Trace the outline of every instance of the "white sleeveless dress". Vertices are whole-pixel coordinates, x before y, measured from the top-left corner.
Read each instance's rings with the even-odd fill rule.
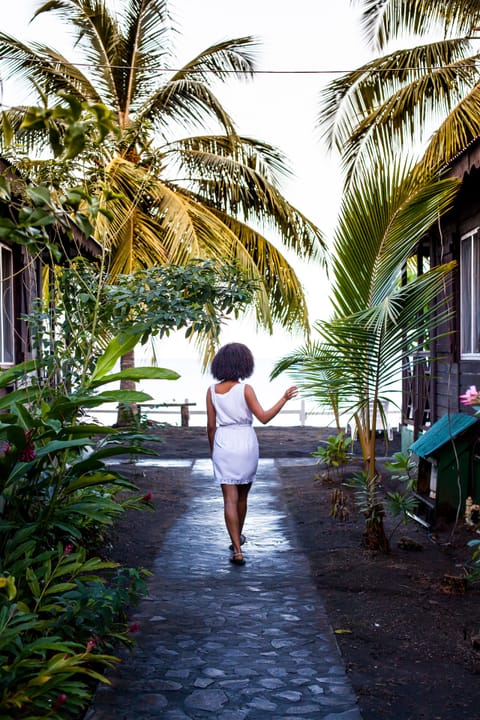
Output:
[[[212,455],[214,474],[214,479],[221,484],[246,484],[254,481],[258,465],[259,452],[257,436],[252,426],[253,416],[247,405],[244,394],[245,386],[239,383],[233,386],[227,393],[221,394],[216,393],[214,384],[210,388],[212,403],[215,409],[217,426],[215,434]]]

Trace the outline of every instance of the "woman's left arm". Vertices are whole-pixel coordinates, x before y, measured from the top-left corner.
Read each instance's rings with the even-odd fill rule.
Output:
[[[287,389],[278,402],[268,410],[264,410],[260,404],[253,389],[250,385],[245,385],[245,399],[250,410],[257,419],[264,424],[266,424],[277,415],[284,406],[286,402],[297,395],[297,387],[293,386]]]

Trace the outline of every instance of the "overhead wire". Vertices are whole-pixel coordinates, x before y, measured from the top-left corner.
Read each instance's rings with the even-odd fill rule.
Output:
[[[245,70],[244,74],[249,76],[256,75],[341,75],[359,71],[361,67],[352,68],[305,68],[295,69],[291,68],[277,69],[255,69]],[[76,68],[104,68],[127,71],[136,70],[143,70],[144,68],[137,65],[122,65],[103,63],[72,62],[45,58],[45,62],[52,66],[60,66]],[[177,73],[194,74],[199,72],[203,73],[218,74],[218,69],[213,69],[198,67],[194,68],[174,67],[152,67],[151,70],[167,73]],[[404,71],[409,70],[430,71],[444,69],[451,66],[439,64],[430,66],[407,66],[400,68]],[[398,68],[380,68],[370,67],[367,71],[375,73],[383,73],[398,72]],[[469,59],[462,63],[458,63],[457,67],[471,67],[477,64]],[[222,69],[220,73],[238,75],[241,71],[237,69]],[[1,60],[17,60],[16,56],[5,54]]]

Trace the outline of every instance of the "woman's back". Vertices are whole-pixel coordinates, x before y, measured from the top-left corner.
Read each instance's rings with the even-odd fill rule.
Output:
[[[216,392],[216,385],[211,385],[211,392],[212,402],[215,407],[217,426],[242,425],[252,425],[253,416],[245,400],[245,386],[240,383],[235,383],[225,392]]]

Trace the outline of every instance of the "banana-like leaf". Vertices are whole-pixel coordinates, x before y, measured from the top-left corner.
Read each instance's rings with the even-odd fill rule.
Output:
[[[139,381],[145,379],[154,380],[177,380],[180,376],[177,372],[168,369],[155,367],[136,367],[134,368],[126,369],[116,373],[101,377],[99,380],[91,380],[89,384],[90,387],[98,387],[98,386],[121,380],[128,380]]]
[[[33,372],[38,366],[38,361],[30,360],[7,369],[0,372],[0,388],[10,385],[20,378],[24,378],[29,373]]]
[[[90,382],[97,382],[102,379],[112,370],[119,359],[128,352],[133,349],[140,340],[141,333],[129,333],[114,338],[108,345],[104,353],[98,360],[95,368],[90,378]]]

